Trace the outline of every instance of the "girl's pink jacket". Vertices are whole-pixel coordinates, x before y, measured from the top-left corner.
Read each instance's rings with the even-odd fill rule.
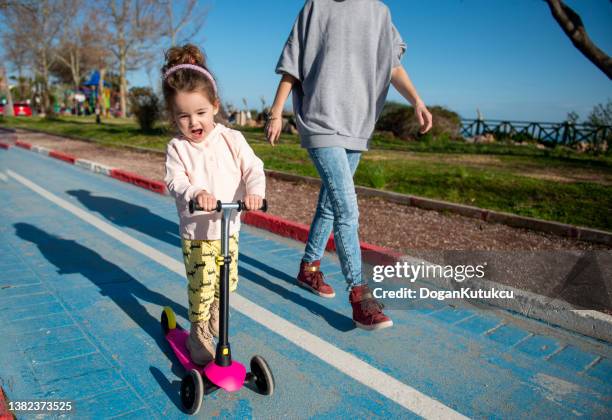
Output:
[[[202,142],[194,143],[182,137],[173,138],[168,144],[166,154],[166,174],[164,179],[170,193],[175,199],[180,221],[180,234],[183,239],[210,240],[221,239],[221,213],[213,212],[196,212],[190,215],[188,205],[198,192],[204,190],[223,202],[233,202],[244,199],[245,195],[252,194],[265,197],[265,176],[262,162],[255,154],[241,133],[218,123]],[[233,212],[230,222],[230,236],[240,230],[239,213]]]

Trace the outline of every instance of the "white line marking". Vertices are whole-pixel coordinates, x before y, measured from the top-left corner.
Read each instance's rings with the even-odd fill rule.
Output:
[[[4,182],[8,182],[8,178],[7,175],[2,172],[0,172],[0,180]]]
[[[164,266],[180,275],[184,275],[184,265],[180,262],[135,239],[127,234],[87,212],[60,198],[11,170],[7,170],[8,175],[14,178],[21,183],[50,201],[75,215],[105,233],[144,255],[149,257]]]
[[[464,419],[464,416],[434,399],[403,383],[347,352],[295,325],[241,296],[237,293],[232,293],[232,307],[262,325],[329,364],[345,374],[416,414],[428,419]],[[178,261],[133,238],[120,230],[57,196],[11,170],[7,170],[8,175],[48,200],[66,210],[110,236],[181,276],[185,275],[183,263]]]

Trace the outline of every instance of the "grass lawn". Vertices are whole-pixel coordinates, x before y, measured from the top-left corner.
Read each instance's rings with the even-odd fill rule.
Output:
[[[579,153],[563,148],[541,150],[534,146],[516,146],[505,144],[490,144],[476,145],[426,137],[418,142],[408,142],[376,135],[372,141],[372,150],[364,155],[355,177],[356,184],[476,206],[561,222],[612,230],[612,158]],[[37,118],[0,118],[0,126],[30,128],[56,134],[66,134],[93,139],[105,145],[128,145],[163,150],[172,133],[163,127],[151,133],[142,134],[134,122],[120,119],[106,120],[100,125],[95,124],[93,117],[63,117],[53,121]],[[299,138],[293,135],[283,135],[281,144],[273,148],[268,145],[261,129],[248,128],[241,130],[267,168],[303,175],[318,176],[305,150],[299,147]]]

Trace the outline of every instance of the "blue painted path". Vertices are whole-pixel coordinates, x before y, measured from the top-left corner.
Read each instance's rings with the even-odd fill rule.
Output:
[[[164,305],[173,306],[181,324],[187,327],[185,278],[111,237],[20,184],[8,174],[10,170],[160,252],[181,262],[176,211],[172,200],[28,151],[14,148],[0,152],[0,220],[0,383],[11,400],[74,400],[74,417],[183,418],[178,393],[183,370],[175,359],[160,330],[159,316]],[[503,311],[488,311],[472,308],[456,309],[443,304],[429,310],[389,311],[395,323],[394,328],[372,333],[352,328],[350,308],[337,261],[329,254],[323,267],[338,294],[334,299],[321,299],[295,286],[293,282],[304,245],[245,226],[241,233],[239,294],[280,317],[355,356],[374,367],[465,416],[479,418],[608,418],[612,417],[612,349],[611,345]],[[200,415],[207,418],[276,418],[281,417],[408,418],[419,417],[284,338],[281,332],[269,330],[234,309],[231,318],[231,341],[235,359],[247,362],[254,353],[265,356],[275,375],[277,387],[273,397],[262,396],[246,388],[232,395],[221,391],[206,397]]]

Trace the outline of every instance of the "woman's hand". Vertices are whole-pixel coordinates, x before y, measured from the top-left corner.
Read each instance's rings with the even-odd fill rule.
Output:
[[[279,114],[278,116],[273,115],[269,117],[269,118],[265,126],[265,130],[266,138],[273,147],[279,138],[282,130],[282,118]]]
[[[424,134],[432,128],[432,115],[426,107],[424,102],[420,98],[406,71],[402,65],[398,66],[393,68],[391,76],[391,82],[400,94],[414,106],[415,114],[421,128],[419,131],[420,134]]]
[[[284,73],[279,83],[273,104],[270,110],[270,115],[265,127],[266,138],[273,147],[278,140],[282,129],[282,116],[284,105],[288,96],[297,80],[297,79],[288,73]]]
[[[250,194],[249,194],[245,196],[244,201],[245,205],[248,210],[258,210],[262,207],[263,203],[263,198],[258,195]]]
[[[424,134],[430,130],[432,126],[433,121],[432,120],[432,116],[431,114],[423,102],[420,101],[415,104],[414,110],[415,108],[415,114],[419,123],[421,127],[420,134]]]
[[[217,201],[215,197],[204,190],[198,192],[195,198],[196,203],[205,211],[212,211],[216,209],[217,205]]]

